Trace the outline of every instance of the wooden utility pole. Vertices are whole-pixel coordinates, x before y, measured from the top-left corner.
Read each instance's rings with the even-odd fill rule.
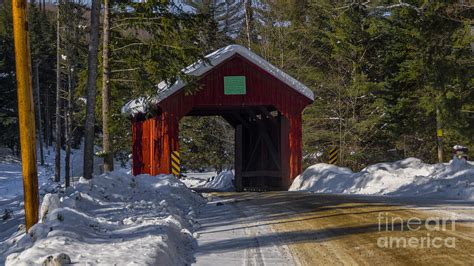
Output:
[[[27,0],[12,0],[12,11],[14,38],[17,86],[20,135],[23,182],[24,192],[24,201],[26,229],[27,230],[38,221],[38,206],[39,202],[37,169],[36,162],[36,148],[35,121],[32,86],[31,67],[31,62],[28,33],[27,10]]]

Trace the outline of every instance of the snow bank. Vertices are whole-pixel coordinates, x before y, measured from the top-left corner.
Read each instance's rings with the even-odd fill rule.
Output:
[[[190,172],[181,177],[180,181],[190,188],[198,188],[204,186],[205,183],[209,180],[217,175],[217,171],[210,171],[208,172]]]
[[[24,224],[24,213],[22,172],[20,159],[10,155],[11,151],[0,148],[0,265],[3,265],[5,249],[8,249],[8,239],[13,238],[22,233],[18,231],[18,224]],[[54,193],[59,190],[60,185],[64,183],[65,167],[64,161],[65,157],[65,153],[61,152],[61,184],[56,183],[52,179],[54,175],[54,165],[55,155],[54,148],[50,147],[45,147],[44,152],[44,165],[38,164],[38,178],[40,198],[48,193]],[[73,149],[71,155],[71,177],[77,177],[82,175],[83,149]],[[94,174],[99,174],[101,170],[103,160],[100,158],[95,158],[94,163]],[[71,180],[73,184],[76,179]],[[37,153],[39,158],[39,149]]]
[[[232,170],[227,170],[217,174],[215,171],[199,173],[188,173],[183,177],[179,180],[187,186],[192,189],[206,189],[210,190],[227,192],[231,191],[235,191],[234,182],[234,174]]]
[[[179,265],[190,264],[193,260],[192,252],[196,244],[192,233],[195,222],[194,217],[196,208],[205,203],[204,199],[190,190],[182,183],[171,175],[150,176],[146,175],[133,176],[116,171],[108,174],[95,177],[91,180],[81,179],[74,188],[69,188],[60,198],[55,194],[47,194],[43,200],[40,222],[31,228],[28,234],[22,233],[7,240],[9,248],[0,255],[0,265],[7,255],[6,265],[20,265],[41,264],[50,255],[57,257],[62,252],[70,257],[73,264],[91,264],[122,265],[126,264],[139,265],[157,264],[162,265]]]
[[[234,173],[230,170],[228,171],[223,171],[216,176],[212,178],[209,179],[208,182],[203,185],[202,188],[213,189],[211,190],[222,191],[235,191],[234,184]]]
[[[10,245],[8,240],[15,237],[21,233],[18,230],[19,225],[24,223],[24,211],[23,192],[22,171],[21,162],[17,159],[9,159],[1,158],[0,161],[0,265],[3,265],[4,258],[3,256],[5,251]],[[51,192],[58,191],[59,186],[48,177],[52,176],[54,173],[52,169],[53,168],[48,165],[38,167],[38,172],[39,194],[44,195]]]
[[[393,162],[375,164],[367,167],[360,172],[353,173],[350,169],[327,164],[316,164],[308,168],[299,176],[294,181],[289,190],[292,191],[308,191],[324,193],[364,194],[377,195],[410,196],[419,196],[470,200],[474,200],[474,166],[463,161],[456,159],[449,164],[427,164],[416,158],[409,158],[404,160]]]

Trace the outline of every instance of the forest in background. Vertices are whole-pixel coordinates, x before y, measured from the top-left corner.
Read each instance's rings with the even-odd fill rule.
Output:
[[[303,157],[305,166],[319,162],[327,162],[328,149],[339,147],[339,165],[358,170],[371,163],[415,157],[431,162],[450,160],[452,146],[458,144],[470,148],[470,157],[474,156],[474,76],[473,5],[468,1],[451,0],[443,1],[410,0],[402,1],[334,1],[324,0],[302,1],[191,0],[178,3],[154,0],[143,2],[92,0],[92,9],[83,0],[60,0],[57,4],[29,1],[29,24],[35,104],[38,116],[36,125],[45,146],[56,145],[56,149],[67,154],[88,136],[101,151],[96,154],[108,160],[112,157],[126,161],[131,150],[131,127],[128,118],[120,114],[120,108],[128,101],[139,96],[156,94],[156,84],[163,80],[173,80],[182,68],[201,58],[206,54],[229,44],[238,43],[250,49],[312,89],[316,101],[303,112]],[[233,130],[218,117],[197,118],[185,118],[181,123],[181,145],[182,161],[190,168],[210,168],[221,169],[232,164]],[[9,147],[14,154],[19,152],[16,89],[11,10],[11,0],[5,0],[0,5],[0,146]],[[91,58],[89,45],[94,42],[93,32],[98,39],[97,56]],[[100,11],[100,19],[91,24],[90,17],[95,5]],[[88,72],[92,63],[97,67],[96,78]]]

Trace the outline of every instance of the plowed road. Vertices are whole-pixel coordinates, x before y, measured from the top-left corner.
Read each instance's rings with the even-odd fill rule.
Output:
[[[437,201],[426,199],[405,199],[381,197],[370,197],[288,192],[269,192],[265,193],[221,193],[205,194],[212,199],[199,215],[200,226],[196,255],[196,265],[205,265],[367,265],[474,265],[474,209],[473,202],[446,201]]]

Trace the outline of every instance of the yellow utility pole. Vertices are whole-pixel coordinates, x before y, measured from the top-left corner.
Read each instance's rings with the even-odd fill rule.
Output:
[[[28,35],[27,4],[27,0],[12,0],[12,9],[14,37],[17,85],[20,135],[21,149],[22,169],[24,193],[24,201],[26,229],[27,230],[38,221],[38,208],[39,202],[37,169],[36,164],[36,149],[35,120],[33,102],[30,52]]]

